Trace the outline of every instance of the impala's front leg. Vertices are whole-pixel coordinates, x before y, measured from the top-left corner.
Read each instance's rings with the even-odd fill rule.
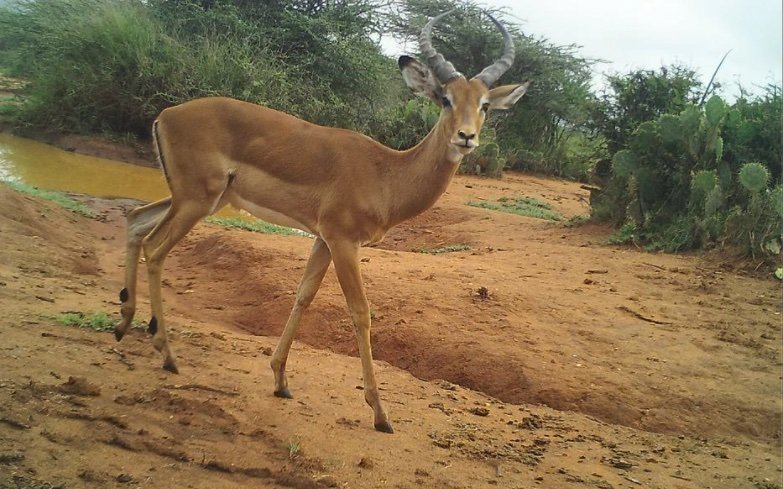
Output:
[[[271,360],[271,365],[275,378],[275,388],[274,393],[276,397],[291,398],[285,373],[285,369],[289,351],[300,322],[302,314],[310,304],[315,296],[320,286],[331,261],[331,255],[329,249],[321,238],[316,238],[302,279],[299,286],[295,302],[283,332]]]
[[[329,243],[339,282],[345,296],[352,318],[357,339],[362,366],[364,385],[365,400],[374,410],[374,428],[380,432],[393,433],[392,427],[381,402],[374,373],[370,337],[370,328],[371,322],[369,305],[365,295],[359,267],[358,252],[359,248],[358,244],[351,242],[339,241]]]

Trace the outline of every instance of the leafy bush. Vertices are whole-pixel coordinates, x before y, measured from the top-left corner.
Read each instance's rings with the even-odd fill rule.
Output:
[[[308,15],[285,2],[261,7],[249,2],[178,0],[17,0],[0,7],[0,46],[6,66],[31,81],[28,101],[20,116],[23,123],[76,132],[110,131],[147,136],[152,119],[164,108],[199,96],[222,95],[260,103],[304,117],[312,122],[353,128],[369,124],[372,101],[385,101],[389,86],[401,86],[392,61],[384,57],[372,41],[364,15],[344,15],[349,1]]]

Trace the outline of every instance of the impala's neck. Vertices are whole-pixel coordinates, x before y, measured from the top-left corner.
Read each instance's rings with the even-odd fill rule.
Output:
[[[394,193],[390,196],[396,204],[391,210],[390,217],[393,225],[413,217],[430,208],[445,191],[463,156],[453,146],[447,133],[439,121],[426,137],[415,147],[398,153],[400,160],[393,168],[389,175],[392,180],[389,187]]]

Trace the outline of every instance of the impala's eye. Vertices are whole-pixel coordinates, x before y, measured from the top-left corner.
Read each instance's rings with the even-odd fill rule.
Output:
[[[482,105],[481,110],[485,112],[485,113],[488,112],[488,111],[490,107],[490,103],[488,102],[487,102]]]
[[[451,101],[445,96],[443,96],[441,100],[443,108],[447,108],[451,107]]]

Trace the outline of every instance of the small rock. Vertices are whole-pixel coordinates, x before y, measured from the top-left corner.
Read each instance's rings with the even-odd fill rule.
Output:
[[[129,483],[133,481],[133,480],[132,476],[122,473],[124,474],[119,474],[116,478],[117,481],[121,483]]]
[[[317,479],[317,483],[325,487],[335,488],[340,486],[339,482],[331,475],[324,475]]]
[[[611,458],[607,460],[607,463],[613,467],[620,469],[626,470],[632,468],[633,464],[620,458]]]
[[[362,457],[357,465],[361,468],[370,470],[374,468],[374,464],[372,460],[366,457]]]
[[[484,417],[489,415],[490,412],[488,408],[478,406],[480,407],[473,407],[468,409],[469,412],[475,415]]]

